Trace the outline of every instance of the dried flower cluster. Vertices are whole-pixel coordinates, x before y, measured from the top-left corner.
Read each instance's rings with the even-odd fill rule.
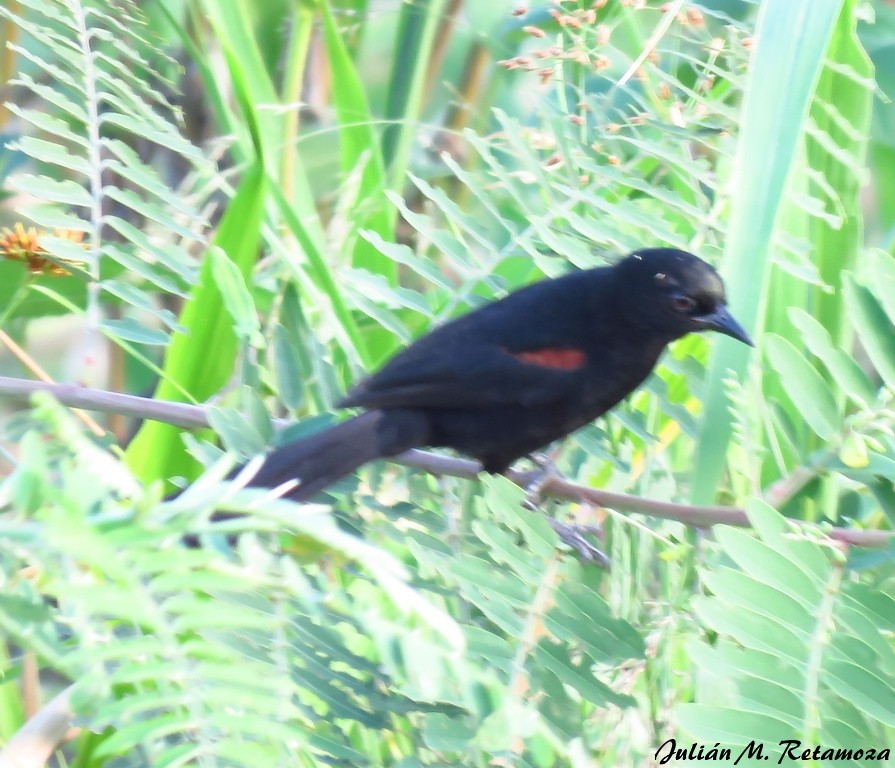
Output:
[[[0,232],[0,256],[5,259],[24,263],[30,273],[54,276],[67,276],[71,272],[58,262],[70,264],[72,268],[83,268],[86,262],[55,257],[51,261],[47,256],[47,251],[40,243],[41,236],[48,234],[31,227],[26,229],[23,224],[18,223],[12,228],[3,228]],[[66,239],[79,244],[83,242],[83,232],[57,229],[52,234],[56,237]]]
[[[585,39],[585,32],[598,46],[605,46],[610,40],[610,28],[606,25],[597,23],[598,10],[606,4],[606,0],[598,0],[589,8],[565,12],[557,8],[549,9],[550,16],[559,27],[572,33],[574,38],[570,47],[558,44],[498,62],[500,66],[509,69],[522,69],[536,72],[542,84],[549,83],[554,73],[554,62],[562,60],[573,61],[584,66],[592,66],[596,71],[610,66],[611,62],[606,56],[592,52]],[[535,25],[527,25],[522,27],[523,32],[537,39],[544,39],[549,34],[543,29]],[[527,8],[519,7],[512,12],[512,16],[524,16],[527,12]]]
[[[611,66],[612,62],[608,56],[595,50],[608,45],[612,31],[608,25],[599,22],[598,11],[606,5],[607,0],[596,0],[589,8],[566,11],[560,8],[551,8],[548,13],[557,26],[566,32],[569,39],[561,41],[553,34],[553,44],[546,48],[533,50],[525,54],[498,61],[498,65],[508,69],[520,69],[536,72],[542,84],[548,83],[554,75],[556,62],[567,60],[601,71]],[[675,21],[682,27],[703,28],[706,24],[702,11],[697,6],[689,6],[677,13]],[[551,37],[548,31],[534,24],[528,24],[522,27],[523,32],[537,40]],[[623,0],[623,5],[638,10],[646,7],[645,0]],[[659,64],[659,54],[654,49],[649,51],[646,60],[655,65]],[[528,14],[528,7],[519,6],[510,13],[515,17],[522,17]],[[715,46],[723,46],[723,41],[717,38],[711,42],[713,53],[719,53]],[[673,3],[666,3],[658,9],[665,14],[673,7]],[[752,38],[742,39],[742,45],[747,48],[752,47]],[[646,76],[642,70],[636,74],[642,81]],[[564,0],[553,0],[557,6],[561,6]]]
[[[599,135],[608,138],[652,121],[684,128],[706,118],[712,109],[710,102],[698,96],[711,93],[716,86],[719,73],[729,66],[728,58],[743,60],[743,52],[753,45],[751,37],[738,38],[736,32],[726,27],[725,36],[709,37],[706,19],[697,4],[666,3],[660,7],[652,6],[652,12],[674,13],[673,24],[679,29],[669,34],[681,36],[687,44],[701,50],[706,57],[701,68],[692,57],[696,77],[692,84],[685,79],[680,86],[672,70],[662,71],[659,51],[662,46],[652,39],[634,61],[641,65],[627,75],[640,82],[647,97],[641,102],[645,110],[629,106],[623,115],[616,112],[612,120],[594,127]],[[573,7],[570,0],[552,0],[553,7],[548,10],[550,21],[538,24],[530,23],[528,5],[521,5],[510,13],[519,19],[521,31],[533,39],[522,54],[497,62],[506,69],[531,72],[545,86],[556,77],[564,76],[564,83],[577,83],[578,72],[571,76],[562,70],[570,64],[601,74],[630,66],[628,61],[615,62],[614,49],[609,44],[614,29],[601,11],[608,0],[597,0],[585,8]],[[532,148],[546,151],[540,167],[552,173],[567,164],[567,158],[534,138]],[[571,124],[586,129],[593,106],[588,99],[580,99],[566,117]],[[627,155],[611,153],[613,148],[594,141],[590,148],[609,165],[622,165]],[[620,0],[622,5],[634,11],[650,8],[645,0]],[[534,176],[527,171],[519,171],[520,179],[534,183]]]
[[[683,25],[687,25],[696,27],[705,25],[704,16],[698,8],[691,6],[677,14],[677,21]],[[672,8],[673,4],[669,2],[660,7],[660,11],[665,14]]]

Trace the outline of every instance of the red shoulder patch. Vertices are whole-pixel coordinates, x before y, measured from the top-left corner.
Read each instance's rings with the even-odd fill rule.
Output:
[[[536,350],[512,353],[513,357],[526,364],[534,365],[544,368],[556,370],[570,371],[582,368],[586,363],[586,355],[581,349],[549,347]]]

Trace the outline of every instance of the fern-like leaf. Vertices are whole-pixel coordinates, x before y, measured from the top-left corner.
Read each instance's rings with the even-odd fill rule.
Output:
[[[164,95],[174,89],[161,73],[178,69],[153,44],[139,9],[132,2],[107,3],[96,0],[32,0],[0,7],[0,11],[38,45],[12,47],[22,63],[16,101],[6,106],[19,118],[20,135],[10,146],[32,159],[34,169],[12,176],[10,185],[31,200],[20,212],[41,227],[65,229],[85,233],[83,248],[64,238],[43,237],[40,244],[53,258],[70,262],[75,255],[85,262],[88,277],[113,302],[122,302],[152,313],[168,328],[174,327],[170,314],[157,309],[142,287],[182,293],[196,280],[196,264],[189,247],[204,242],[204,222],[197,195],[174,187],[185,177],[206,177],[213,170],[201,152],[179,132],[180,116]],[[174,172],[173,184],[144,158],[164,151]],[[134,338],[111,320],[102,325],[110,335]],[[91,301],[99,297],[98,291],[87,291]],[[130,284],[130,290],[121,290],[122,281]]]

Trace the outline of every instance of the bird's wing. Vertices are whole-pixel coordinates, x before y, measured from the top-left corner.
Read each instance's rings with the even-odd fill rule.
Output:
[[[565,399],[581,380],[580,373],[587,363],[585,353],[572,347],[541,346],[511,350],[501,346],[480,341],[456,346],[449,344],[436,346],[440,340],[433,339],[434,344],[414,345],[392,359],[384,368],[355,387],[340,404],[344,407],[387,408],[401,407],[446,409],[483,407],[497,405],[532,405]]]

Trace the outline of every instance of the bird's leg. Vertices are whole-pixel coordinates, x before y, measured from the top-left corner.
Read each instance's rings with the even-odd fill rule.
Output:
[[[604,568],[608,567],[610,561],[606,555],[586,538],[586,534],[600,534],[600,528],[593,526],[563,523],[548,515],[550,524],[563,542],[576,552],[584,562],[593,563]],[[523,505],[527,510],[534,511],[541,509],[544,491],[552,480],[561,476],[553,461],[545,453],[530,454],[529,458],[537,468],[530,481],[524,486],[525,494]]]
[[[552,459],[545,453],[533,453],[528,456],[529,460],[535,465],[536,469],[532,474],[531,478],[524,487],[525,495],[522,506],[531,511],[540,509],[543,498],[543,492],[551,480],[562,477]]]
[[[610,564],[608,556],[600,549],[594,545],[586,538],[584,534],[600,534],[600,529],[595,526],[563,523],[552,517],[548,517],[550,524],[561,540],[576,552],[584,562],[592,563],[604,568],[608,568]]]

